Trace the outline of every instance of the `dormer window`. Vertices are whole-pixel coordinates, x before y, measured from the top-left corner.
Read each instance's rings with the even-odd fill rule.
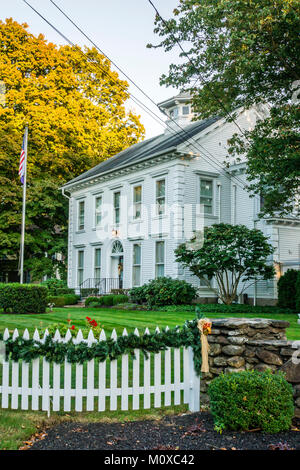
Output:
[[[183,106],[182,109],[182,114],[185,115],[189,115],[190,113],[190,106]]]
[[[170,112],[170,117],[172,118],[176,118],[178,115],[178,108],[176,107],[177,108],[173,108]]]

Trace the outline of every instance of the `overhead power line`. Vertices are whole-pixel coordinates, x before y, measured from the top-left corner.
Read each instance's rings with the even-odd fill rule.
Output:
[[[201,152],[203,158],[209,160],[209,164],[216,169],[221,169],[224,175],[231,180],[233,179],[237,181],[236,185],[240,187],[243,190],[247,190],[247,188],[242,180],[235,175],[228,174],[228,172],[210,152],[203,145],[198,142],[176,121],[172,117],[168,116],[169,119],[187,136],[187,140],[195,143],[190,143],[196,150]],[[100,69],[105,74],[109,76],[111,80],[115,82],[129,94],[132,100],[154,119],[162,125],[169,127],[169,128],[173,134],[178,134],[169,124],[164,121],[147,106],[137,98],[118,82],[99,64],[93,64],[92,65]],[[83,56],[87,57],[86,53],[65,35],[26,0],[22,0],[26,4],[41,18],[53,29],[68,43],[79,51]],[[86,33],[83,33],[86,38],[92,43],[97,50],[109,60],[109,58],[89,37]],[[82,32],[82,30],[56,5],[54,1],[50,0],[52,4],[56,6],[61,12],[78,30]],[[123,75],[127,77],[130,82],[134,84],[137,88],[141,90],[139,86],[118,67],[118,69]],[[142,93],[153,103],[157,106],[157,104],[144,92]],[[203,150],[206,154],[203,155]],[[207,155],[208,153],[212,158]]]

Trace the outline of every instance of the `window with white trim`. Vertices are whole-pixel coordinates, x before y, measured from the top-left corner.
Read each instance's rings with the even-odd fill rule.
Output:
[[[78,287],[83,283],[84,279],[84,250],[79,250],[78,253],[78,260],[77,271]]]
[[[204,214],[212,215],[213,213],[213,180],[200,178],[200,203],[202,210]]]
[[[133,280],[132,278],[133,287],[137,287],[141,285],[141,244],[134,244],[133,247]]]
[[[83,200],[78,202],[78,230],[84,230],[85,214],[85,201]]]
[[[165,214],[165,204],[166,200],[165,195],[165,179],[161,179],[156,181],[156,211],[157,215],[161,215]]]
[[[141,218],[141,214],[142,196],[142,186],[140,185],[136,185],[138,186],[134,186],[133,191],[133,219],[139,219]]]
[[[182,109],[182,114],[185,115],[189,115],[190,113],[190,107],[188,106],[183,106]]]
[[[121,194],[119,191],[114,193],[114,222],[115,224],[119,224],[120,222],[120,198]]]
[[[102,196],[97,196],[95,199],[95,223],[96,227],[99,227],[101,225],[102,219]]]
[[[155,274],[156,278],[160,277],[164,277],[165,271],[165,242],[163,241],[158,241],[157,243],[156,241],[155,252]]]
[[[94,259],[94,277],[99,280],[101,277],[101,248],[95,248]]]

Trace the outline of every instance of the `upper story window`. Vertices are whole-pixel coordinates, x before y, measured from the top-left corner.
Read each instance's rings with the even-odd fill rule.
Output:
[[[85,208],[85,201],[79,201],[78,206],[78,230],[84,230]]]
[[[142,194],[142,186],[140,185],[133,187],[133,218],[135,219],[139,219],[141,218],[141,214]]]
[[[165,179],[161,179],[156,181],[156,209],[157,215],[163,215],[165,212]]]
[[[102,196],[97,196],[95,199],[95,225],[97,226],[101,225],[102,219]]]
[[[120,198],[121,194],[119,191],[114,193],[114,223],[119,224],[120,222]]]
[[[213,214],[213,180],[203,179],[201,177],[200,182],[200,203],[203,209],[204,214],[208,214],[209,215]]]
[[[182,114],[185,115],[189,115],[190,113],[190,106],[183,106],[182,109]]]

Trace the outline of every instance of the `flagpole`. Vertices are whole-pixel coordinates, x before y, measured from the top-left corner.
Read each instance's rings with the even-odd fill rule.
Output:
[[[27,169],[27,155],[28,133],[28,125],[26,125],[25,128],[25,142],[24,149],[25,153],[24,168],[24,172],[23,193],[22,216],[21,240],[20,249],[20,284],[24,284],[24,253],[25,231],[25,224],[26,202],[26,191]]]

